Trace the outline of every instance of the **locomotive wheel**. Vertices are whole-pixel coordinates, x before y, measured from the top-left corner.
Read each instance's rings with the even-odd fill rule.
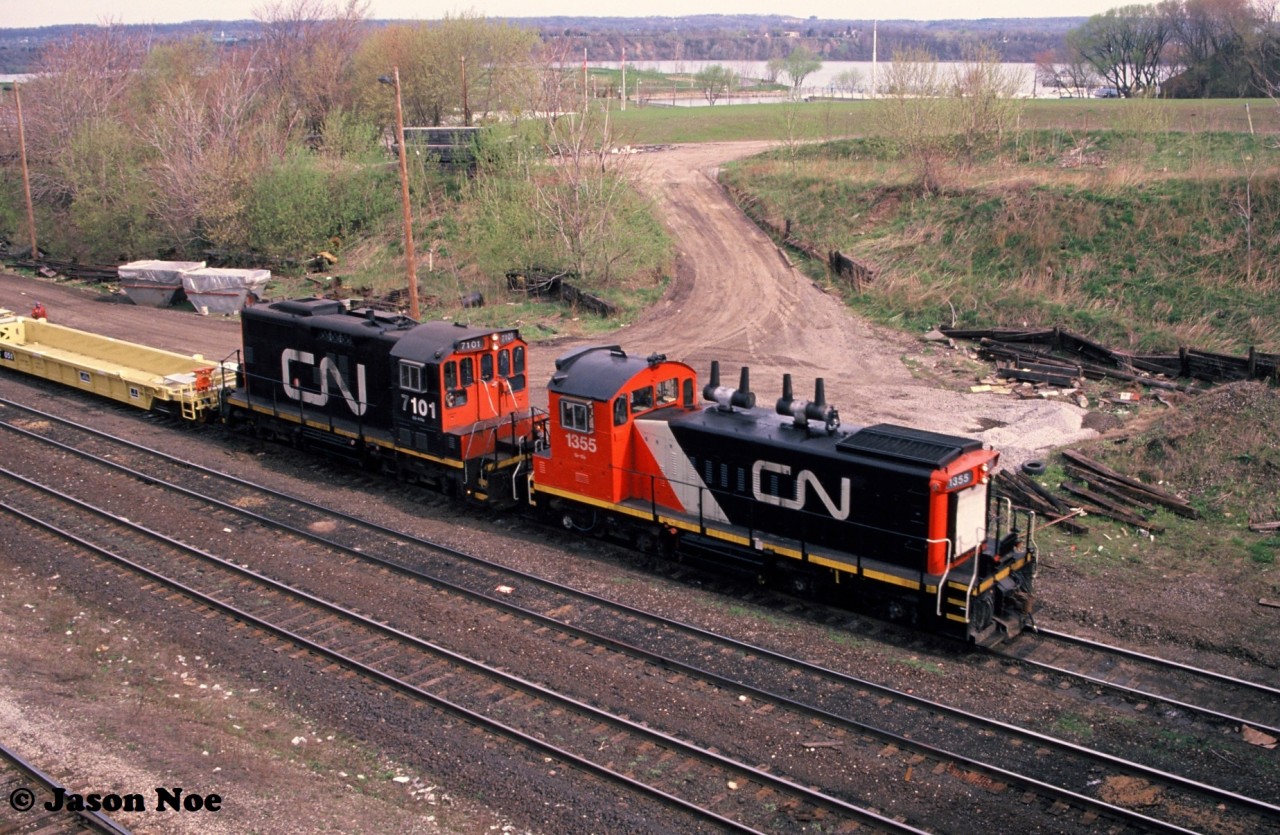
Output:
[[[977,631],[985,630],[991,623],[994,615],[994,600],[990,591],[973,600],[970,613],[971,627]]]
[[[634,543],[636,550],[645,555],[654,555],[657,551],[657,541],[654,535],[647,531],[641,530],[634,535]]]
[[[784,568],[774,576],[782,581],[782,589],[789,594],[802,597],[810,595],[814,589],[814,576],[808,572]]]
[[[584,516],[581,511],[570,510],[566,510],[562,513],[561,520],[561,524],[566,530],[578,532],[589,532],[596,528],[596,518],[594,512],[588,517]]]

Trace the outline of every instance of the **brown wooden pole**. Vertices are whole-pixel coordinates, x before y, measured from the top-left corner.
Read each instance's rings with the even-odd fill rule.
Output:
[[[393,74],[396,98],[396,113],[397,135],[399,146],[399,164],[401,184],[404,226],[406,267],[410,310],[409,316],[416,320],[420,319],[416,266],[407,164],[400,81],[398,66],[393,68]]]
[[[464,120],[464,126],[470,127],[470,113],[468,103],[467,88],[466,59],[465,55],[460,57],[461,67],[462,101]]]
[[[14,94],[16,107],[20,149],[20,158],[26,210],[29,229],[29,237],[31,249],[31,258],[35,260],[39,257],[33,208],[28,169],[28,164],[26,152],[24,124],[19,91],[19,86],[15,81],[14,88]]]

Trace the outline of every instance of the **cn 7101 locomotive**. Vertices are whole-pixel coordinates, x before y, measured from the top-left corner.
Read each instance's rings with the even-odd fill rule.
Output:
[[[444,322],[417,323],[405,317],[368,309],[350,310],[338,301],[305,298],[246,308],[242,314],[242,350],[236,387],[226,398],[230,420],[253,425],[259,432],[378,467],[386,471],[476,501],[515,500],[520,471],[527,468],[527,453],[541,430],[529,405],[528,346],[515,329],[482,329]]]

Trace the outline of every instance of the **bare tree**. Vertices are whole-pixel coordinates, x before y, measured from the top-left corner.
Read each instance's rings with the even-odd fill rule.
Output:
[[[109,23],[90,30],[79,31],[70,38],[51,44],[41,55],[33,81],[26,85],[24,116],[27,128],[28,152],[34,159],[53,160],[76,132],[85,125],[107,119],[131,122],[129,99],[137,74],[145,59],[149,45],[147,39],[119,25]]]
[[[1171,42],[1175,56],[1171,61],[1187,69],[1179,82],[1191,94],[1201,97],[1210,96],[1212,89],[1243,96],[1249,79],[1239,73],[1245,45],[1257,30],[1258,15],[1249,0],[1181,0],[1163,7],[1169,14]]]
[[[1255,0],[1253,7],[1256,17],[1255,28],[1244,47],[1247,63],[1251,69],[1251,85],[1276,102],[1280,104],[1280,4],[1275,0]]]
[[[971,164],[979,153],[998,146],[1005,133],[1012,127],[1024,108],[1019,95],[1024,83],[1021,73],[1002,64],[995,50],[987,45],[972,48],[966,58],[955,69],[950,92],[954,101],[948,112],[959,139],[957,152],[963,164]]]
[[[574,114],[548,119],[549,143],[557,161],[535,180],[535,193],[540,212],[561,244],[575,271],[584,276],[593,275],[599,282],[608,283],[613,263],[625,254],[627,236],[616,234],[616,225],[623,216],[623,207],[635,194],[634,157],[618,151],[624,150],[618,143],[607,111],[602,113]]]
[[[918,187],[926,194],[940,190],[943,168],[950,160],[967,167],[981,154],[998,148],[1005,133],[1013,126],[1024,105],[1018,95],[1024,80],[1001,65],[993,48],[979,47],[946,79],[934,57],[925,50],[909,50],[895,54],[881,86],[881,98],[876,101],[881,124],[906,157],[916,165]]]
[[[714,105],[716,101],[738,84],[738,79],[735,73],[719,64],[715,64],[706,67],[694,75],[694,83],[701,90],[709,105]]]
[[[1042,87],[1056,89],[1061,97],[1072,98],[1087,95],[1087,91],[1096,85],[1097,77],[1091,66],[1074,52],[1062,48],[1038,54],[1035,59],[1035,71],[1038,82]]]
[[[779,78],[785,70],[785,59],[780,56],[773,56],[766,61],[764,69],[764,80],[770,84],[777,84]]]
[[[840,72],[833,78],[832,85],[836,91],[849,95],[864,89],[865,82],[862,73],[856,69],[851,69]]]
[[[114,254],[131,253],[146,245],[147,184],[145,174],[145,155],[134,132],[136,78],[149,46],[147,39],[112,22],[76,32],[71,38],[53,43],[42,53],[34,79],[22,86],[24,129],[33,203],[58,219],[52,228],[41,235],[42,245],[89,257],[103,249]]]
[[[270,78],[258,71],[251,52],[235,52],[217,56],[191,74],[157,78],[148,120],[141,128],[143,137],[154,153],[153,173],[157,184],[155,215],[174,244],[187,249],[202,241],[222,246],[243,245],[245,237],[243,211],[246,194],[256,173],[283,156],[291,135],[288,113],[295,113],[280,95],[271,91]]]
[[[937,192],[941,185],[941,169],[948,155],[951,141],[945,104],[942,98],[946,89],[938,64],[933,55],[922,49],[909,49],[895,53],[886,72],[878,84],[877,110],[880,123],[890,138],[896,142],[904,156],[914,162],[917,170],[917,186],[926,194]]]
[[[537,33],[502,22],[490,21],[470,14],[434,22],[389,26],[370,35],[355,57],[354,83],[362,108],[384,122],[390,121],[393,103],[375,79],[389,73],[392,66],[399,67],[405,122],[410,125],[469,124],[498,113],[521,113],[529,109],[539,86],[533,55],[537,45]]]
[[[363,38],[370,0],[266,0],[254,13],[262,27],[262,44],[259,53],[261,66],[271,84],[286,95],[311,131],[318,132],[331,109],[350,107],[351,60]]]
[[[1068,33],[1067,46],[1090,65],[1102,79],[1110,84],[1121,98],[1152,94],[1170,73],[1164,49],[1171,39],[1171,28],[1167,8],[1162,10],[1154,6],[1130,5],[1090,17],[1083,26]]]
[[[1253,195],[1253,183],[1258,171],[1258,163],[1250,159],[1245,161],[1247,171],[1244,183],[1243,193],[1231,201],[1231,207],[1234,213],[1240,218],[1243,228],[1245,240],[1245,251],[1246,281],[1252,282],[1254,276],[1255,262],[1254,231],[1255,209]]]

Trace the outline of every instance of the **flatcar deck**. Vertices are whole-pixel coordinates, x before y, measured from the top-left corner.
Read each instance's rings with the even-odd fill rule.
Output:
[[[0,366],[52,381],[147,410],[164,405],[175,405],[185,419],[198,420],[215,413],[223,388],[234,383],[234,366],[204,358],[171,352],[21,316],[0,309]]]

